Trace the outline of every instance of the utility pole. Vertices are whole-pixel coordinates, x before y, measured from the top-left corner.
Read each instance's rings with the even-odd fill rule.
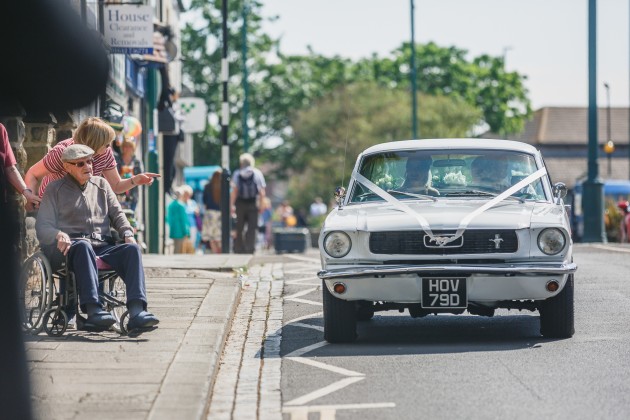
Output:
[[[230,253],[230,230],[231,232],[230,219],[231,210],[230,201],[230,184],[228,131],[229,117],[228,88],[229,69],[227,60],[228,46],[228,32],[227,28],[228,8],[228,0],[222,0],[222,43],[221,78],[223,86],[223,98],[221,114],[221,125],[222,151],[221,155],[222,161],[221,206],[222,212],[221,216],[222,224],[222,253]]]
[[[414,0],[410,0],[411,18],[411,52],[410,65],[411,69],[410,73],[412,90],[411,88],[412,100],[412,135],[413,139],[418,139],[417,105],[417,86],[416,82],[415,45],[415,21],[414,17],[415,11]]]
[[[604,151],[607,155],[608,171],[608,179],[610,179],[612,175],[611,162],[612,153],[614,152],[615,148],[611,133],[611,116],[610,93],[610,88],[609,84],[605,82],[604,86],[606,90],[607,104],[607,141],[604,146]]]
[[[242,9],[242,21],[243,21],[241,34],[242,36],[242,54],[243,72],[242,87],[243,85],[244,99],[242,113],[242,124],[244,151],[247,152],[249,147],[248,128],[247,120],[248,122],[248,78],[247,55],[247,18],[249,11],[249,4],[247,0],[245,0]]]
[[[589,97],[588,120],[588,177],[584,185],[583,207],[584,211],[584,242],[606,242],[604,226],[604,197],[603,184],[599,178],[598,155],[598,123],[596,57],[596,0],[589,0],[588,5],[588,72],[589,76],[588,89]]]

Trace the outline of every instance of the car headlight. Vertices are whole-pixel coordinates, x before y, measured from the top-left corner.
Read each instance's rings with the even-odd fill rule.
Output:
[[[561,230],[556,228],[547,228],[542,231],[538,236],[538,246],[541,251],[547,255],[555,255],[559,253],[564,249],[566,242],[565,236]]]
[[[324,249],[328,255],[335,258],[339,258],[343,257],[348,254],[351,248],[352,243],[350,237],[346,233],[339,231],[334,231],[327,234],[324,240]]]

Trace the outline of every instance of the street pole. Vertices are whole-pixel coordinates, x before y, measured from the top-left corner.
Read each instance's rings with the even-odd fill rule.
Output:
[[[230,201],[230,182],[229,159],[228,129],[229,119],[228,86],[229,71],[227,58],[228,48],[228,34],[227,25],[228,9],[227,0],[222,0],[222,43],[223,41],[221,68],[221,78],[223,86],[223,98],[221,114],[221,127],[222,149],[221,155],[222,161],[222,177],[221,200],[222,240],[222,253],[230,253],[230,230],[231,232],[230,219],[231,210]]]
[[[242,14],[242,19],[243,21],[241,34],[242,36],[242,52],[243,72],[242,87],[243,85],[244,99],[242,113],[242,126],[244,146],[244,151],[247,152],[249,147],[248,128],[247,119],[248,121],[248,78],[247,55],[247,18],[249,10],[249,6],[247,0],[243,3]]]
[[[588,128],[588,177],[584,185],[584,242],[606,242],[604,226],[604,206],[603,185],[598,175],[598,114],[597,104],[596,43],[596,0],[589,0],[588,5],[588,66],[589,80],[588,85],[589,89]]]
[[[147,105],[146,113],[148,146],[147,155],[147,168],[149,172],[159,173],[159,169],[158,140],[159,130],[157,118],[157,95],[158,89],[157,70],[149,68],[147,76],[147,87],[146,91]],[[159,199],[160,189],[157,182],[153,182],[152,185],[145,187],[147,190],[147,210],[148,228],[145,232],[149,252],[154,254],[163,253],[160,246],[160,197]]]
[[[610,94],[610,89],[609,84],[605,82],[604,86],[606,90],[607,102],[607,141],[604,147],[604,150],[607,155],[608,173],[607,171],[608,177],[610,180],[612,171],[611,166],[611,158],[614,151],[614,144],[612,140],[611,131],[611,117]]]
[[[410,71],[412,91],[412,135],[413,139],[418,139],[417,105],[417,94],[416,73],[415,54],[416,56],[415,47],[415,28],[414,17],[415,11],[414,0],[410,0],[411,18],[411,54],[410,63],[411,71]]]

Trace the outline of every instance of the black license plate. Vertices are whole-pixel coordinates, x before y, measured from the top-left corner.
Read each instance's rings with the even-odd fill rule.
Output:
[[[422,278],[422,308],[467,308],[466,278]]]

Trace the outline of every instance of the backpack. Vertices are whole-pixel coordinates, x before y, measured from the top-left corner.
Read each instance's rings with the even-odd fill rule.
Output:
[[[258,187],[255,182],[255,177],[253,172],[250,176],[246,178],[239,172],[239,179],[238,198],[245,200],[254,200],[258,194]]]

